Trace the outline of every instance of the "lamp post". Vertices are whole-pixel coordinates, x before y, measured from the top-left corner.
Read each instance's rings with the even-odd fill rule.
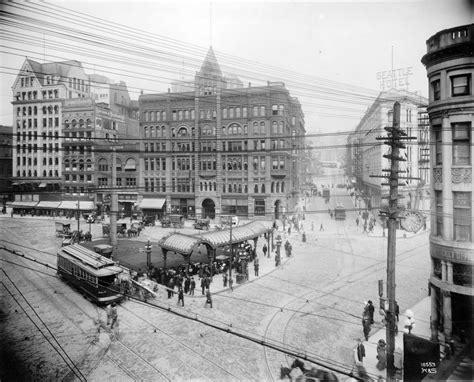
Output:
[[[91,215],[89,215],[87,221],[87,222],[89,225],[89,233],[91,233],[91,225],[93,221],[91,220],[93,220]]]
[[[233,221],[232,216],[229,216],[230,224],[230,257],[229,276],[229,280],[233,279],[232,278],[232,271],[233,245],[232,229]]]
[[[151,256],[152,246],[151,244],[149,239],[145,247],[146,255],[147,271],[150,269],[151,265]]]
[[[79,233],[80,229],[80,200],[78,200],[77,203],[77,230]]]

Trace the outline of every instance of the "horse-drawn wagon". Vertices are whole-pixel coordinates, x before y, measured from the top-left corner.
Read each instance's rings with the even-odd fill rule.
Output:
[[[71,232],[71,224],[67,224],[59,222],[55,222],[55,226],[56,234],[57,237],[67,237]]]

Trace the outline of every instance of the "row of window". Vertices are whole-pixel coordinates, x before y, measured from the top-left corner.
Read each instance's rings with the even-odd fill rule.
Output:
[[[96,277],[88,272],[85,271],[67,259],[63,257],[59,256],[58,259],[58,267],[70,274],[78,277],[83,280],[85,280],[97,286],[97,277]]]
[[[25,153],[37,153],[39,148],[37,144],[22,144],[24,145],[17,144],[16,149],[16,154]],[[53,148],[53,143],[48,144],[44,143],[42,147],[42,151],[43,153],[50,152],[59,152],[59,144],[55,143]]]
[[[471,82],[472,78],[470,73],[468,73],[459,75],[449,76],[450,86],[450,96],[453,97],[469,95],[471,94]],[[431,82],[431,90],[433,97],[434,102],[441,99],[441,79],[436,79]]]
[[[23,156],[23,157],[18,156],[17,159],[17,166],[37,166],[38,164],[38,158],[27,157]],[[53,166],[58,166],[59,164],[59,157],[50,157],[48,158],[44,157],[42,161],[43,166],[47,166],[48,165]]]
[[[78,182],[76,181],[83,182],[92,182],[92,176],[91,174],[87,174],[87,175],[82,174],[76,175],[78,174],[73,174],[71,175],[68,174],[64,175],[65,182]]]
[[[70,122],[68,119],[64,120],[64,127],[65,129],[74,128],[91,128],[92,126],[92,122],[90,118],[86,118],[85,120],[81,118],[80,120],[72,119]],[[100,125],[101,123],[101,119],[97,118],[96,120],[96,124]]]
[[[24,171],[17,170],[17,177],[36,177],[40,176],[37,174],[39,174],[37,170],[27,170],[29,171],[23,170]],[[46,171],[48,170],[43,170],[42,175],[42,177],[59,177],[59,173],[58,170],[52,170]]]
[[[17,116],[28,116],[37,115],[38,113],[38,107],[36,106],[31,106],[27,107],[26,106],[22,107],[17,107]],[[42,109],[42,113],[45,114],[58,114],[59,112],[59,106],[57,105],[50,105],[48,106],[43,106]]]
[[[448,217],[453,219],[453,239],[456,241],[472,241],[472,217],[471,192],[452,192],[453,208],[453,215]],[[443,236],[443,219],[444,215],[443,210],[443,191],[435,191],[436,217],[436,236]]]
[[[452,165],[471,165],[471,122],[463,122],[459,123],[451,123],[452,135]],[[447,144],[442,141],[442,130],[441,126],[434,126],[433,130],[435,145],[435,165],[442,165],[442,160],[443,144]]]
[[[30,91],[26,92],[17,92],[15,97],[16,101],[25,100],[29,100],[29,101],[38,99],[38,92],[36,91]],[[59,98],[59,91],[56,89],[52,89],[48,90],[43,90],[42,93],[42,99],[55,99]]]
[[[144,184],[145,192],[166,192],[166,179],[164,178],[145,178],[144,180]]]
[[[222,109],[222,118],[226,119],[229,118],[248,118],[248,107],[230,107]],[[172,121],[195,120],[195,109],[190,109],[188,110],[172,110]],[[144,111],[144,122],[162,121],[166,121],[166,111]],[[201,109],[199,113],[200,119],[209,119],[216,118],[216,109]],[[266,117],[266,110],[265,106],[253,106],[253,117]],[[275,116],[279,115],[281,116],[285,115],[285,109],[284,105],[273,104],[272,107],[272,115]]]
[[[117,176],[116,181],[116,185],[114,186],[123,187],[136,187],[137,183],[137,179],[134,177],[129,177],[125,178],[125,182],[123,182],[123,179]],[[109,187],[109,178],[105,177],[100,177],[98,178],[97,179],[98,187],[101,188]]]
[[[38,122],[37,118],[32,118],[34,119],[28,118],[30,119],[17,120],[17,122],[16,126],[17,130],[29,128],[37,128],[38,126]],[[43,118],[43,122],[42,127],[45,128],[58,128],[59,126],[59,118],[57,117],[53,118],[52,117],[48,118]]]
[[[83,92],[89,92],[89,85],[83,80],[85,79],[81,79],[73,77],[71,78],[70,76],[69,81],[69,87]]]

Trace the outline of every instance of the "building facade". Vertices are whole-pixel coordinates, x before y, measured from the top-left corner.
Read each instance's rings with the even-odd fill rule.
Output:
[[[6,202],[12,200],[13,195],[12,180],[12,130],[13,132],[12,126],[0,126],[0,139],[1,143],[0,148],[0,197],[2,201],[1,207],[2,209],[6,207]]]
[[[473,76],[474,72],[473,52],[474,40],[474,24],[439,31],[427,40],[427,52],[421,60],[426,67],[429,84],[429,100],[428,111],[431,134],[432,198],[430,247],[431,263],[431,327],[433,340],[444,339],[447,343],[456,338],[466,340],[472,344],[473,298],[474,293],[473,282],[474,248],[473,243],[474,229],[472,209],[474,201],[472,174],[474,153],[473,138],[474,100]]]
[[[407,141],[406,148],[400,150],[400,154],[405,160],[399,164],[401,171],[406,171],[401,175],[416,179],[407,179],[405,186],[400,188],[400,192],[403,197],[399,201],[399,205],[403,205],[407,208],[429,212],[429,187],[430,181],[426,163],[424,162],[429,154],[429,147],[427,143],[426,108],[427,100],[416,94],[401,90],[392,90],[381,92],[367,111],[353,133],[350,134],[347,140],[347,154],[351,161],[348,171],[348,176],[360,193],[360,203],[364,203],[367,208],[379,207],[385,203],[383,196],[388,194],[388,186],[383,186],[384,179],[370,176],[383,174],[382,169],[390,169],[390,161],[383,156],[388,153],[388,147],[375,138],[386,135],[385,127],[392,126],[393,120],[393,105],[397,100],[401,106],[400,126],[413,140]]]
[[[244,217],[263,216],[278,218],[296,204],[303,163],[302,158],[305,150],[304,139],[305,132],[303,111],[297,99],[291,96],[283,83],[269,83],[265,86],[244,88],[237,86],[238,82],[234,79],[231,84],[227,84],[211,47],[200,69],[195,76],[193,90],[185,92],[143,95],[139,98],[141,145],[142,156],[140,165],[143,170],[140,182],[144,205],[151,206],[156,199],[156,206],[164,206],[163,212],[182,214],[189,217],[213,218],[221,214],[233,214]]]
[[[96,189],[99,184],[99,178],[96,170],[99,165],[95,147],[101,147],[102,140],[116,145],[123,138],[138,138],[138,104],[131,101],[126,86],[123,82],[116,84],[103,76],[86,74],[79,61],[69,61],[41,64],[30,59],[26,59],[12,87],[14,97],[13,146],[13,183],[15,200],[12,206],[16,211],[33,210],[34,213],[50,214],[76,210],[78,200],[82,210],[94,210],[97,199]]]

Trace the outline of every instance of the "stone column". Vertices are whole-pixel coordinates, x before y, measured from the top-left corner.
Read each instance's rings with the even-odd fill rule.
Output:
[[[451,176],[452,158],[452,133],[448,115],[444,115],[442,119],[442,188],[442,199],[443,207],[442,205],[443,217],[443,238],[446,240],[453,240],[453,217],[452,213],[453,209],[452,190],[452,180]]]
[[[430,286],[431,290],[431,315],[430,319],[431,335],[431,340],[433,341],[437,341],[438,339],[438,303],[439,305],[438,298],[438,292],[437,288],[432,285]]]
[[[452,284],[453,284],[453,266],[452,262],[448,261],[446,262],[447,268],[447,277],[446,279],[447,283]]]
[[[452,331],[452,320],[451,297],[451,293],[448,291],[443,291],[443,307],[444,327],[445,343],[447,344],[451,341]]]
[[[448,281],[447,280],[447,269],[446,262],[445,260],[441,260],[442,271],[441,280],[444,282]]]

